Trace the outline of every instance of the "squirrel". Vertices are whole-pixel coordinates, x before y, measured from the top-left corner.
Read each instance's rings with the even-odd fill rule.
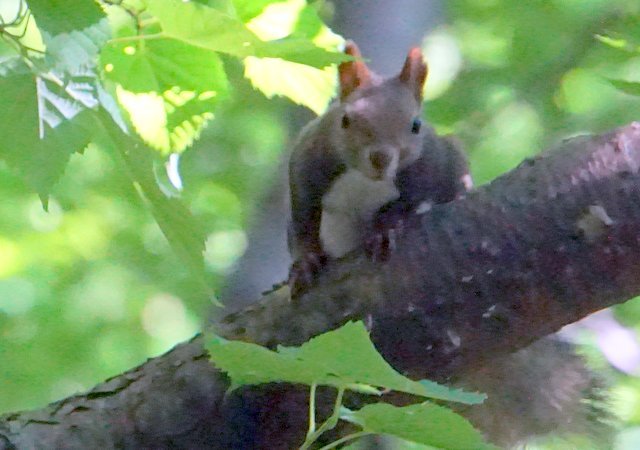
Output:
[[[289,230],[289,246],[294,262],[290,271],[289,284],[294,295],[309,286],[328,258],[338,258],[353,250],[364,246],[368,254],[374,258],[384,259],[402,225],[402,218],[413,212],[426,212],[432,204],[448,202],[465,193],[472,185],[465,154],[453,139],[437,136],[432,128],[422,123],[421,115],[424,86],[428,71],[420,48],[410,49],[399,75],[384,79],[372,72],[363,61],[358,46],[348,41],[344,52],[355,59],[339,64],[339,97],[323,115],[310,122],[301,132],[293,147],[289,168],[291,204],[291,220]]]
[[[363,248],[370,257],[382,259],[392,250],[395,237],[402,232],[402,222],[408,215],[425,213],[435,204],[449,202],[464,195],[472,186],[465,154],[453,138],[438,136],[433,129],[421,121],[422,93],[427,74],[427,67],[418,48],[411,49],[398,76],[382,79],[366,66],[356,45],[349,41],[344,51],[355,59],[339,65],[339,97],[324,114],[311,122],[303,129],[294,145],[290,161],[291,219],[289,233],[289,246],[294,260],[288,282],[294,298],[310,285],[329,258],[338,258],[357,248]],[[576,433],[589,436],[595,445],[608,442],[611,438],[610,416],[605,396],[606,385],[598,374],[593,373],[571,345],[552,336],[540,340],[526,348],[488,363],[487,367],[470,373],[458,380],[457,385],[486,392],[490,398],[485,404],[460,411],[493,442],[510,447],[551,432]]]
[[[355,59],[339,65],[339,97],[324,114],[311,122],[303,129],[294,145],[290,161],[291,219],[289,233],[289,246],[294,259],[288,283],[294,298],[310,285],[329,258],[339,258],[354,249],[363,248],[370,257],[384,259],[393,248],[393,240],[402,230],[402,222],[408,215],[425,213],[435,204],[449,202],[464,195],[473,187],[465,155],[454,139],[436,135],[433,129],[421,121],[422,93],[428,70],[419,48],[410,50],[399,75],[383,79],[368,69],[355,43],[348,42],[344,51]],[[606,395],[606,383],[600,375],[593,372],[571,344],[552,334],[515,353],[502,356],[452,381],[456,386],[488,393],[488,400],[482,405],[453,407],[480,429],[491,442],[510,448],[551,433],[585,435],[593,445],[607,447],[612,439],[612,418]]]

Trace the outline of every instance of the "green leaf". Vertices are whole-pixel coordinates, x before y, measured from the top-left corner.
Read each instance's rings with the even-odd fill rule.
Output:
[[[136,183],[149,203],[153,215],[172,248],[187,268],[196,283],[197,295],[205,296],[216,305],[221,306],[214,296],[204,269],[204,261],[203,257],[205,234],[187,207],[177,198],[168,198],[162,191],[158,183],[153,169],[157,154],[147,147],[140,144],[138,139],[122,132],[121,128],[115,126],[106,111],[100,111],[100,125],[107,133],[110,138],[104,144],[118,155],[132,181]]]
[[[51,74],[46,74],[60,84],[32,75],[16,75],[0,78],[0,110],[3,116],[0,122],[0,132],[3,138],[0,144],[0,157],[19,170],[36,191],[45,199],[48,195],[49,191],[62,174],[71,154],[75,152],[81,152],[89,142],[95,128],[92,115],[88,113],[87,107],[95,107],[98,103],[93,90],[90,73],[86,76],[70,77],[66,81]]]
[[[475,430],[467,420],[445,407],[426,402],[421,404],[412,405],[404,407],[397,407],[384,403],[380,403],[368,405],[357,411],[343,410],[342,419],[361,426],[365,432],[389,435],[417,443],[443,449],[455,450],[482,449],[496,449],[496,447],[485,443],[479,431]]]
[[[277,58],[281,58],[289,61],[308,65],[313,67],[322,68],[332,64],[337,64],[353,59],[345,53],[328,51],[315,45],[310,40],[292,37],[274,41],[265,42],[256,52],[256,56]]]
[[[446,396],[449,401],[453,401],[465,404],[477,404],[481,403],[486,399],[486,395],[484,394],[473,393],[467,392],[461,389],[451,388],[437,383],[430,380],[421,380],[417,381],[422,385],[430,392],[434,394],[430,397],[437,398],[442,398]]]
[[[607,81],[613,86],[617,89],[627,94],[636,96],[640,96],[640,82],[633,82],[622,80],[608,79]]]
[[[95,119],[88,109],[96,109],[101,102],[109,100],[97,82],[95,70],[95,57],[101,45],[108,37],[108,26],[101,13],[82,25],[87,25],[83,32],[61,33],[49,40],[46,58],[50,70],[43,70],[35,75],[22,63],[12,58],[5,59],[0,66],[0,73],[3,77],[0,81],[0,107],[5,116],[0,127],[4,140],[0,147],[0,156],[13,167],[18,169],[45,202],[51,188],[61,176],[72,153],[83,151],[94,135]],[[48,5],[37,1],[33,7],[41,9],[41,14],[49,13]],[[75,17],[68,17],[71,23],[80,26]],[[36,62],[36,66],[41,65],[41,60]]]
[[[323,29],[325,25],[319,16],[317,10],[311,6],[305,6],[300,13],[293,33],[297,36],[303,36],[311,39],[317,36]]]
[[[187,207],[178,199],[150,195],[149,190],[145,189],[145,194],[152,204],[153,214],[172,247],[181,259],[186,262],[191,272],[206,282],[206,276],[204,272],[204,262],[203,257],[205,237],[202,229],[201,229]],[[211,290],[204,286],[205,291]]]
[[[29,0],[28,5],[37,23],[39,29],[53,36],[63,33],[69,33],[73,31],[82,30],[96,24],[106,16],[97,3],[93,0],[76,0],[72,1],[64,0]]]
[[[214,92],[218,95],[225,93],[228,88],[228,84],[224,68],[219,56],[215,52],[190,45],[174,39],[148,40],[142,46],[135,43],[111,43],[106,45],[101,53],[101,64],[107,78],[119,84],[125,89],[133,93],[152,92],[162,93],[177,86],[182,90],[203,92]]]
[[[298,348],[282,347],[275,352],[253,344],[225,340],[215,335],[210,336],[207,343],[207,348],[215,365],[229,374],[235,386],[247,384],[257,384],[277,381],[310,384],[326,385],[349,388],[351,385],[362,384],[428,397],[471,404],[483,402],[484,395],[467,393],[463,394],[435,384],[424,384],[410,380],[397,372],[377,353],[362,322],[346,324],[339,329],[317,336]]]
[[[351,59],[342,53],[331,52],[317,46],[308,40],[294,37],[273,41],[262,41],[239,20],[216,9],[195,3],[186,3],[169,0],[150,0],[148,11],[160,21],[164,35],[180,40],[193,45],[243,58],[248,56],[271,57],[276,57],[299,63],[321,68],[333,63],[337,63]]]
[[[148,12],[158,19],[162,27],[164,35],[201,47],[211,50],[230,54],[241,57],[252,55],[261,42],[241,21],[216,9],[201,4],[180,2],[173,0],[150,0],[148,6]]]
[[[228,83],[222,62],[217,53],[173,39],[163,39],[136,43],[113,43],[106,45],[101,55],[101,64],[108,79],[118,83],[117,96],[120,103],[127,111],[136,131],[149,145],[164,152],[182,151],[198,137],[205,123],[211,118],[219,100],[225,96],[228,90]]]

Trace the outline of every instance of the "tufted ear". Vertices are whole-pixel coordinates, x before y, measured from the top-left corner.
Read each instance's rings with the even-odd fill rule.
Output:
[[[341,63],[338,68],[340,87],[340,99],[342,100],[349,96],[354,91],[359,88],[366,87],[371,85],[371,73],[369,69],[362,60],[362,56],[356,44],[351,41],[347,41],[344,52],[357,60]]]
[[[410,50],[403,67],[398,77],[402,82],[407,84],[412,90],[416,99],[420,102],[422,101],[422,94],[428,71],[427,66],[423,58],[420,48],[415,47]]]

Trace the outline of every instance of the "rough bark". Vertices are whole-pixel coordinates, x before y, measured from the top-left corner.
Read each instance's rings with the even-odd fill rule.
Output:
[[[272,346],[297,344],[352,319],[365,319],[377,347],[395,367],[411,375],[444,381],[461,377],[490,360],[512,352],[592,312],[640,294],[640,122],[603,135],[570,139],[543,155],[523,162],[517,169],[459,201],[437,206],[427,213],[406,218],[389,261],[377,264],[356,253],[330,265],[309,293],[290,301],[282,289],[264,298],[258,305],[226,317],[216,327],[220,334]],[[262,448],[294,448],[304,437],[307,393],[299,387],[277,384],[242,389],[225,396],[228,384],[225,376],[209,365],[199,338],[101,385],[89,393],[63,400],[40,411],[7,415],[0,424],[0,448]]]

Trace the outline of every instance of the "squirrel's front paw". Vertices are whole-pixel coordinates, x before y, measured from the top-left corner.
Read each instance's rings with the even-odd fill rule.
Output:
[[[396,241],[404,233],[404,221],[399,218],[392,227],[374,230],[365,240],[364,247],[365,252],[369,258],[375,262],[383,262],[387,261],[396,248]]]
[[[323,253],[310,252],[305,254],[298,260],[292,264],[289,275],[289,284],[292,296],[295,297],[310,287],[315,280],[318,274],[326,264],[327,260],[327,255]]]

